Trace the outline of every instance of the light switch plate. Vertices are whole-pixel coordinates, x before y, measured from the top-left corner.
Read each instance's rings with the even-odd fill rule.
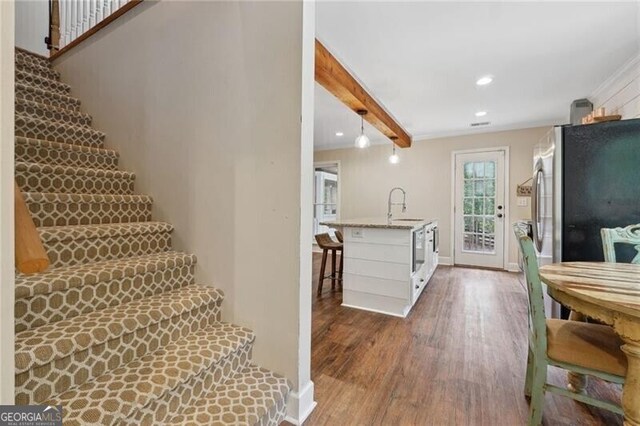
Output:
[[[363,229],[359,228],[352,228],[351,236],[354,238],[363,238]]]
[[[517,205],[520,207],[524,207],[528,206],[528,197],[518,197],[517,200]]]

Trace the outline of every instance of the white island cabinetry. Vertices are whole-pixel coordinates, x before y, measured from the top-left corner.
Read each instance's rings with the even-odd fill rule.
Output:
[[[405,318],[422,293],[438,264],[438,239],[437,220],[399,220],[389,223],[385,220],[361,219],[326,223],[326,225],[341,229],[344,237],[343,306],[367,310]]]

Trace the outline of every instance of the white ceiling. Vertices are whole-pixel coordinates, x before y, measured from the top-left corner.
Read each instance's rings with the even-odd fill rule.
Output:
[[[495,2],[450,3],[442,2],[320,2],[316,4],[317,37],[363,84],[416,139],[567,122],[570,102],[589,95],[628,60],[640,52],[640,8],[637,2],[578,3],[528,2],[499,3]],[[316,150],[352,146],[359,129],[359,117],[316,84],[315,141]],[[494,83],[484,87],[476,86],[475,81],[486,73],[494,76]],[[368,133],[374,143],[389,143],[381,134],[369,127]],[[474,121],[490,121],[492,125],[474,130],[469,127]],[[474,112],[486,109],[487,116],[476,119]],[[334,136],[337,131],[344,131],[344,137]]]

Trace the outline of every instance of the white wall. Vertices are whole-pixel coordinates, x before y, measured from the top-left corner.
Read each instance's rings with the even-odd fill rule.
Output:
[[[611,76],[599,87],[596,90],[590,98],[594,105],[594,108],[605,107],[607,115],[618,114],[622,115],[623,119],[636,118],[640,118],[640,48],[638,55],[632,58],[621,68]]]
[[[640,118],[640,3],[636,2],[636,32],[637,36],[636,41],[636,54],[628,60],[625,64],[602,83],[591,95],[590,99],[593,103],[595,108],[605,107],[607,114],[621,114],[623,119]]]
[[[49,57],[49,52],[43,39],[48,35],[49,18],[48,5],[48,0],[15,0],[15,45],[29,51]]]
[[[312,138],[308,128],[313,116],[313,99],[307,93],[303,104],[303,67],[306,71],[305,86],[314,87],[308,76],[314,66],[307,47],[312,46],[312,27],[305,27],[306,60],[303,66],[303,2],[182,2],[163,1],[143,3],[54,63],[88,112],[93,115],[95,127],[107,132],[107,146],[120,151],[122,168],[136,172],[136,191],[154,196],[154,217],[175,224],[174,247],[198,255],[197,279],[201,283],[216,286],[224,291],[223,318],[254,330],[257,336],[254,352],[255,361],[290,378],[295,384],[294,397],[307,390],[307,400],[313,401],[309,375],[310,307],[301,313],[301,304],[310,302],[311,281],[310,260],[301,254],[301,243],[309,240],[306,220],[301,226],[300,207],[312,185],[301,187],[302,160],[310,169]],[[296,411],[308,412],[308,406]]]
[[[440,229],[440,254],[445,262],[451,257],[451,207],[453,200],[451,176],[451,156],[453,151],[508,146],[510,150],[509,196],[510,222],[530,218],[530,204],[526,207],[517,207],[516,186],[532,176],[533,147],[547,131],[547,127],[416,141],[411,148],[398,150],[401,159],[400,164],[392,165],[387,161],[391,151],[391,145],[370,147],[364,150],[354,148],[315,152],[315,161],[341,161],[341,188],[340,201],[342,219],[377,216],[385,218],[387,210],[387,199],[390,188],[401,185],[407,192],[407,217],[438,218]],[[510,223],[505,231],[510,235],[508,249],[510,266],[514,267],[517,262],[517,246],[510,229]]]
[[[14,175],[14,26],[14,2],[0,1],[0,343],[0,404],[10,405],[14,404],[14,294],[14,208],[13,197]]]

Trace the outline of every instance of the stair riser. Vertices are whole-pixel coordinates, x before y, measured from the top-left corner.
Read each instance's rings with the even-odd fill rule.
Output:
[[[284,421],[287,414],[286,397],[278,400],[274,406],[262,417],[256,426],[263,426],[280,425]]]
[[[100,282],[96,284],[70,288],[63,291],[57,291],[28,298],[17,300],[15,304],[15,333],[36,327],[67,319],[90,312],[107,308],[176,289],[194,283],[195,264],[147,272],[129,277]]]
[[[138,410],[121,423],[133,426],[138,425],[153,425],[162,424],[172,417],[181,406],[191,405],[217,385],[227,380],[249,363],[251,358],[253,345],[251,342],[205,370],[146,406]]]
[[[54,144],[40,143],[21,143],[17,142],[15,146],[15,157],[16,161],[54,165],[90,168],[96,168],[108,170],[118,170],[118,156],[101,155],[88,150],[84,151],[73,149],[64,149],[56,147]]]
[[[66,126],[58,123],[33,119],[27,117],[17,116],[15,120],[15,135],[29,138],[46,140],[98,148],[104,148],[105,134],[87,127],[76,127]]]
[[[15,105],[15,114],[35,118],[41,120],[46,120],[51,122],[71,125],[75,126],[90,127],[91,125],[91,117],[86,115],[67,110],[57,109],[44,104],[22,101],[18,100]]]
[[[80,107],[80,102],[75,99],[66,97],[53,92],[44,92],[36,90],[32,90],[23,86],[16,86],[15,94],[16,98],[53,106],[53,107],[65,109],[73,111],[79,111]]]
[[[45,242],[44,246],[53,267],[70,266],[92,262],[130,257],[167,251],[171,249],[171,232],[156,232],[152,233],[109,237],[89,238],[66,241]]]
[[[50,63],[49,59],[35,55],[36,54],[29,53],[19,49],[15,49],[15,61],[18,62],[44,68],[49,68],[51,64]]]
[[[53,80],[60,80],[60,73],[50,68],[45,68],[35,65],[27,63],[20,61],[16,61],[16,70],[20,70],[46,78]]]
[[[208,326],[219,320],[220,312],[220,301],[219,301],[150,326],[125,335],[56,361],[24,372],[16,375],[16,405],[22,405],[43,403],[52,397],[72,387],[80,385],[100,375],[124,365],[129,362],[198,330]]]
[[[71,194],[98,194],[121,195],[129,195],[133,194],[134,186],[134,178],[119,178],[96,176],[78,175],[58,173],[37,172],[28,170],[20,170],[16,169],[15,174],[16,180],[18,184],[24,192],[37,192]]]
[[[27,201],[28,208],[37,227],[48,226],[86,225],[93,224],[122,223],[141,222],[150,221],[152,216],[152,205],[147,203],[126,203],[90,202],[33,202]]]
[[[39,88],[43,90],[55,92],[68,96],[70,92],[70,88],[69,86],[54,79],[51,79],[38,75],[19,70],[16,70],[16,82]]]

